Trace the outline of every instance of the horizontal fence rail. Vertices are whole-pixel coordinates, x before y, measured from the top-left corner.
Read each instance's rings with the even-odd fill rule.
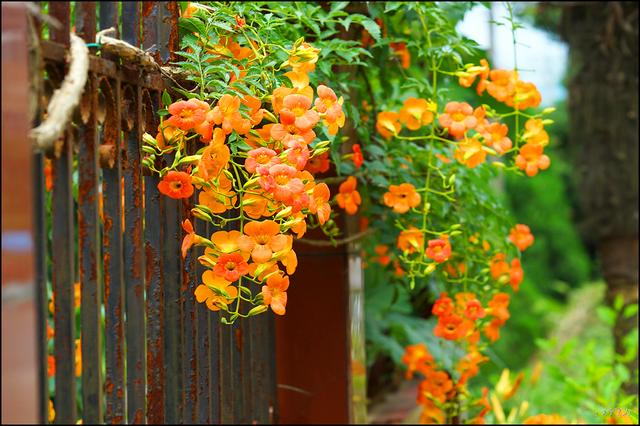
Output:
[[[141,134],[157,132],[163,90],[172,90],[159,71],[148,71],[102,52],[95,40],[96,32],[114,26],[117,37],[150,52],[159,64],[166,65],[177,57],[179,8],[177,2],[48,2],[48,13],[58,24],[33,22],[40,35],[38,54],[42,65],[32,64],[32,71],[43,83],[36,123],[42,119],[49,98],[65,76],[70,31],[75,31],[90,47],[89,73],[82,100],[55,153],[36,154],[36,197],[39,303],[40,399],[39,410],[42,423],[47,423],[55,410],[55,423],[150,423],[272,423],[276,388],[272,321],[266,315],[230,326],[221,325],[218,315],[195,301],[194,293],[203,271],[192,252],[183,260],[180,253],[182,237],[181,221],[189,218],[197,195],[183,202],[161,196],[157,188],[159,178],[142,169]],[[217,231],[209,224],[197,223],[197,232],[207,235]],[[45,214],[50,203],[52,215]]]

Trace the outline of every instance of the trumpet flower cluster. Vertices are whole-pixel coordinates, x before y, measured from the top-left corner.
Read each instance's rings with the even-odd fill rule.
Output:
[[[277,87],[262,100],[251,93],[223,94],[213,105],[196,97],[171,103],[155,137],[145,134],[146,165],[162,177],[157,189],[164,195],[176,199],[197,199],[191,211],[194,219],[208,221],[220,229],[231,223],[235,230],[219,230],[209,236],[196,233],[191,219],[184,220],[182,227],[185,233],[182,245],[182,257],[195,247],[204,247],[204,253],[197,258],[206,269],[194,294],[198,302],[205,303],[210,310],[226,312],[222,322],[232,322],[238,317],[248,317],[270,310],[279,315],[285,315],[290,277],[297,268],[297,258],[292,241],[305,235],[308,221],[323,225],[331,219],[330,190],[326,183],[315,182],[314,173],[327,170],[317,163],[329,149],[329,141],[319,141],[315,129],[324,125],[328,134],[333,135],[346,123],[341,100],[330,87],[321,84],[314,88],[309,83],[309,73],[314,71],[320,50],[299,39],[289,52],[289,58],[279,68],[289,69],[284,75],[291,84]],[[219,43],[209,47],[213,63],[223,54],[231,55],[235,60],[252,59],[254,54],[250,47],[241,47],[230,38],[222,38]],[[172,165],[159,170],[155,166],[159,155],[173,155]],[[187,154],[191,139],[202,145],[194,155]],[[244,74],[233,74],[234,81],[242,81]]]

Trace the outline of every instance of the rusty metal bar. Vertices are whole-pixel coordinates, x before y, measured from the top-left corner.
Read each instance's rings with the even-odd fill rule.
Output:
[[[34,191],[35,235],[36,275],[35,279],[36,291],[35,298],[37,329],[37,339],[38,371],[37,371],[39,395],[38,402],[38,419],[41,424],[48,423],[49,393],[47,364],[48,354],[47,342],[48,310],[47,283],[47,238],[45,186],[44,166],[43,155],[39,153],[34,155],[34,162],[33,179],[35,184]]]
[[[115,37],[117,38],[120,36],[120,32],[118,14],[118,2],[112,1],[100,1],[100,30],[105,29],[110,27],[114,27],[116,29],[116,33]]]
[[[113,167],[103,169],[102,191],[103,195],[103,252],[105,297],[105,336],[106,378],[105,382],[106,400],[106,422],[118,424],[125,422],[124,403],[124,336],[123,269],[122,206],[120,122],[120,87],[116,81],[115,96],[106,78],[101,85],[101,91],[105,98],[106,117],[101,134],[102,147],[114,147]]]
[[[46,181],[44,169],[45,165],[45,159],[43,153],[35,153],[33,157],[34,209],[35,270],[35,299],[37,330],[37,356],[39,357],[37,374],[39,395],[38,402],[38,420],[41,425],[49,423],[48,419],[49,401],[48,367],[48,342],[47,331],[49,327],[48,299],[47,288],[49,276],[47,264],[48,244]],[[42,107],[41,102],[37,102],[33,124],[34,128],[41,123]],[[33,68],[31,72],[37,75],[38,80],[43,79],[43,74],[39,64],[31,62],[29,66]],[[31,22],[34,26],[37,35],[41,40],[42,28],[39,20],[32,18]],[[42,93],[36,92],[37,100],[43,99]]]
[[[103,168],[103,180],[102,184],[103,202],[103,245],[105,300],[105,349],[106,370],[105,385],[106,399],[105,422],[113,424],[121,424],[125,422],[124,341],[124,324],[123,257],[122,222],[121,121],[121,91],[119,79],[112,80],[113,86],[108,79],[102,79],[100,90],[103,101],[99,118],[103,123],[101,131],[101,148],[112,149],[112,164]],[[100,28],[118,27],[118,7],[116,2],[100,2]]]
[[[251,330],[250,334],[251,346],[251,353],[254,354],[252,363],[250,364],[252,369],[251,376],[252,396],[253,394],[250,423],[264,424],[269,422],[268,410],[269,408],[269,390],[267,384],[267,370],[268,366],[267,341],[267,334],[269,331],[267,328],[267,322],[269,313],[267,313],[251,318]]]
[[[209,317],[214,313],[206,307],[206,304],[201,303],[196,307],[197,329],[196,337],[197,343],[198,389],[197,414],[196,419],[198,424],[210,424],[210,406],[212,397],[210,387],[210,370],[213,366],[210,364],[211,332]],[[196,220],[195,230],[198,235],[210,236],[208,231],[210,224],[201,220]],[[202,282],[201,278],[205,268],[198,262],[196,262],[196,285]]]
[[[240,338],[236,334],[239,330],[238,325],[239,319],[232,325],[226,325],[218,322],[219,344],[218,350],[219,356],[219,389],[218,397],[220,400],[220,410],[219,415],[221,424],[231,424],[239,422],[239,408],[240,404],[236,401],[240,392],[240,376],[237,370],[239,366],[239,351],[236,345]],[[232,210],[224,213],[223,216],[229,218],[237,213]],[[234,229],[233,224],[229,223],[224,229],[228,231]],[[220,320],[220,314],[217,319]]]
[[[143,49],[152,55],[159,63],[158,29],[162,22],[160,21],[159,10],[160,6],[158,2],[154,1],[142,1],[142,17],[143,21],[142,28],[142,39]]]
[[[219,362],[220,368],[220,388],[219,398],[221,399],[220,406],[220,422],[223,424],[231,424],[235,423],[234,401],[234,394],[238,388],[236,383],[234,383],[234,375],[238,375],[234,371],[237,365],[233,362],[234,342],[234,334],[237,324],[233,325],[221,325],[220,330]]]
[[[182,367],[184,394],[183,398],[184,402],[183,421],[186,424],[194,423],[196,419],[196,412],[198,393],[197,372],[198,368],[196,350],[197,323],[195,318],[196,304],[194,293],[196,285],[196,261],[195,250],[189,250],[183,262],[181,286],[183,350]],[[182,221],[189,219],[193,223],[194,219],[190,211],[194,196],[182,200]],[[187,146],[188,154],[195,153],[194,142],[189,142]]]
[[[267,356],[267,365],[265,370],[268,374],[266,383],[267,387],[266,391],[269,396],[268,417],[268,424],[278,424],[280,420],[279,417],[279,407],[277,381],[276,358],[276,334],[275,319],[273,313],[268,313],[265,321],[267,333],[265,333],[267,344],[265,349]]]
[[[129,423],[143,423],[145,416],[145,353],[144,290],[142,234],[142,186],[139,143],[141,139],[140,128],[141,90],[127,85],[124,90],[125,116],[128,125],[125,132],[125,138],[127,142],[123,165],[125,204],[124,263],[126,320],[125,324],[127,379],[127,418]],[[123,33],[128,31],[125,25]]]
[[[125,154],[123,171],[125,182],[125,229],[124,242],[125,298],[126,320],[125,326],[127,378],[127,418],[129,423],[139,424],[145,422],[145,398],[146,366],[145,351],[144,282],[142,211],[142,186],[140,142],[142,138],[141,125],[141,87],[126,86],[124,92],[125,113],[124,118],[126,125],[125,138],[127,142]],[[124,2],[122,6],[122,34],[125,41],[136,47],[140,47],[140,2]]]
[[[164,424],[164,393],[165,385],[164,362],[164,319],[163,315],[164,291],[164,272],[162,262],[162,242],[164,234],[164,224],[160,222],[164,215],[164,197],[160,195],[157,187],[159,180],[157,175],[144,175],[145,217],[145,268],[147,329],[147,424]],[[160,94],[156,92],[152,95],[144,90],[143,100],[145,132],[153,133],[157,126],[154,113],[157,109],[160,102]]]
[[[90,73],[80,107],[80,122],[78,128],[80,146],[78,160],[79,175],[78,198],[79,207],[78,216],[81,294],[82,368],[83,421],[87,423],[101,423],[103,415],[102,410],[102,382],[101,378],[102,354],[100,319],[101,298],[100,283],[98,277],[99,235],[98,206],[98,163],[96,109],[97,105],[96,88],[96,76]],[[76,27],[80,36],[88,43],[94,42],[96,30],[96,2],[81,2],[76,6]]]
[[[180,273],[181,267],[180,254],[180,242],[182,238],[182,233],[179,224],[179,201],[165,197],[165,232],[163,242],[165,284],[164,315],[165,324],[170,325],[165,328],[165,365],[166,371],[165,398],[165,420],[167,424],[174,424],[181,423],[182,415],[182,394],[183,390],[181,368],[181,328],[182,330],[180,311]],[[167,160],[170,164],[174,160],[168,156]]]
[[[227,393],[232,394],[228,397],[232,404],[233,414],[233,423],[239,423],[243,422],[243,409],[246,399],[238,396],[243,394],[243,378],[245,374],[242,363],[243,340],[244,340],[242,319],[238,318],[234,324],[230,327],[232,335],[230,347],[231,357],[231,362],[233,366],[233,371],[230,390],[233,391]]]
[[[53,273],[52,280],[55,300],[54,315],[55,331],[54,348],[56,373],[55,384],[55,407],[57,424],[76,423],[75,344],[74,278],[74,254],[73,250],[74,232],[74,222],[73,218],[74,206],[72,191],[73,150],[70,132],[67,129],[61,155],[53,162],[53,178],[54,182],[53,195]],[[70,4],[66,2],[50,3],[50,14],[62,24],[59,29],[51,28],[50,35],[52,40],[68,45],[69,39]]]
[[[210,342],[210,375],[209,379],[210,383],[210,423],[218,424],[222,423],[221,416],[221,366],[221,330],[220,315],[216,313],[210,312],[209,315]],[[207,235],[211,235],[213,230],[211,224],[208,229]]]
[[[241,391],[242,395],[251,395],[251,398],[241,398],[241,415],[240,422],[244,424],[250,424],[253,416],[254,403],[252,380],[255,359],[252,358],[252,341],[255,316],[250,318],[240,318],[241,341],[239,342],[240,354],[240,361]]]

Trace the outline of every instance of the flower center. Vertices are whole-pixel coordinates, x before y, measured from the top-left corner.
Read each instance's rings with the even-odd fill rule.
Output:
[[[255,242],[260,245],[265,245],[269,243],[270,239],[271,238],[267,235],[258,235],[254,237]]]
[[[225,263],[225,268],[230,271],[234,270],[236,267],[237,266],[235,262],[230,262],[232,261]]]
[[[280,174],[275,177],[275,182],[279,185],[283,186],[289,183],[290,179],[289,176],[288,176],[284,174]]]
[[[182,186],[182,182],[176,181],[172,182],[171,182],[170,186],[173,191],[177,191],[181,190]]]
[[[452,119],[455,121],[459,122],[464,120],[466,116],[466,115],[460,112],[457,112],[453,114]]]

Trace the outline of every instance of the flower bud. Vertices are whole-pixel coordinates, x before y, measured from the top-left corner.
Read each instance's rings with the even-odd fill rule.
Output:
[[[268,310],[268,306],[266,305],[261,305],[253,308],[249,311],[247,315],[250,316],[258,315],[259,314],[263,313]]]

